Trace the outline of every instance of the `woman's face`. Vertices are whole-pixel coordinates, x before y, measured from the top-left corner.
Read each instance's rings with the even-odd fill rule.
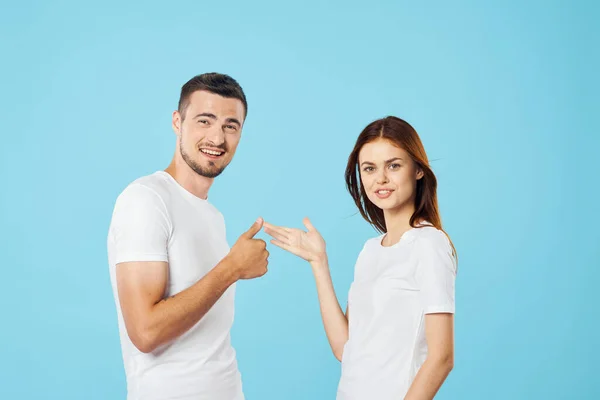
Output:
[[[414,204],[417,180],[422,178],[423,174],[407,152],[396,145],[388,139],[379,138],[364,145],[359,152],[358,158],[361,182],[369,200],[383,210],[396,210]]]

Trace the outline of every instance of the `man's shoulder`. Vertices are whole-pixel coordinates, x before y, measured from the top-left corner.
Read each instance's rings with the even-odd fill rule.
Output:
[[[160,173],[154,173],[149,175],[140,177],[132,181],[118,194],[114,204],[110,227],[111,232],[127,226],[147,227],[153,224],[161,224],[166,227],[170,227],[170,214],[168,210],[168,185],[160,175]]]
[[[127,198],[130,199],[144,201],[158,200],[165,202],[169,199],[171,190],[168,179],[167,180],[162,171],[157,171],[157,172],[137,178],[128,184],[121,192],[118,197],[118,200]]]

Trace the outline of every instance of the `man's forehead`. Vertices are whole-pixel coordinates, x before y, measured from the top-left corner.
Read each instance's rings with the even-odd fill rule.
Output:
[[[243,114],[243,103],[238,99],[225,97],[205,91],[195,91],[190,97],[190,105],[195,108],[206,108],[221,109],[233,111],[241,111]]]

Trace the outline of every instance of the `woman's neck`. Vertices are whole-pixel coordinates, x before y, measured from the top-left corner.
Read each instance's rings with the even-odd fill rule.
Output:
[[[391,246],[398,242],[404,233],[412,228],[410,224],[410,220],[415,211],[414,207],[411,203],[410,207],[402,207],[392,210],[384,210],[384,217],[387,230],[387,233],[384,238],[382,244],[385,246]]]

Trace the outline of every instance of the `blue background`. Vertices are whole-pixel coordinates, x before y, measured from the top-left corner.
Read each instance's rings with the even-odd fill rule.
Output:
[[[175,137],[169,126],[181,85],[197,73],[217,71],[230,74],[241,83],[249,99],[249,115],[234,162],[216,182],[209,196],[225,215],[231,243],[260,215],[277,224],[301,227],[301,217],[308,215],[327,240],[333,277],[341,305],[345,306],[355,260],[364,241],[376,234],[358,215],[342,181],[346,159],[360,130],[373,120],[392,113],[409,121],[419,131],[439,180],[439,198],[444,223],[459,251],[455,368],[439,393],[438,399],[600,399],[597,375],[600,246],[598,201],[599,95],[599,7],[591,2],[527,1],[483,2],[337,2],[190,2],[78,2],[4,1],[0,13],[1,232],[3,305],[0,341],[0,399],[125,399],[125,382],[106,256],[106,234],[115,198],[130,180],[166,167],[174,151]],[[305,263],[271,246],[270,272],[264,278],[239,284],[233,337],[248,399],[334,399],[340,371],[324,336],[312,274]]]

